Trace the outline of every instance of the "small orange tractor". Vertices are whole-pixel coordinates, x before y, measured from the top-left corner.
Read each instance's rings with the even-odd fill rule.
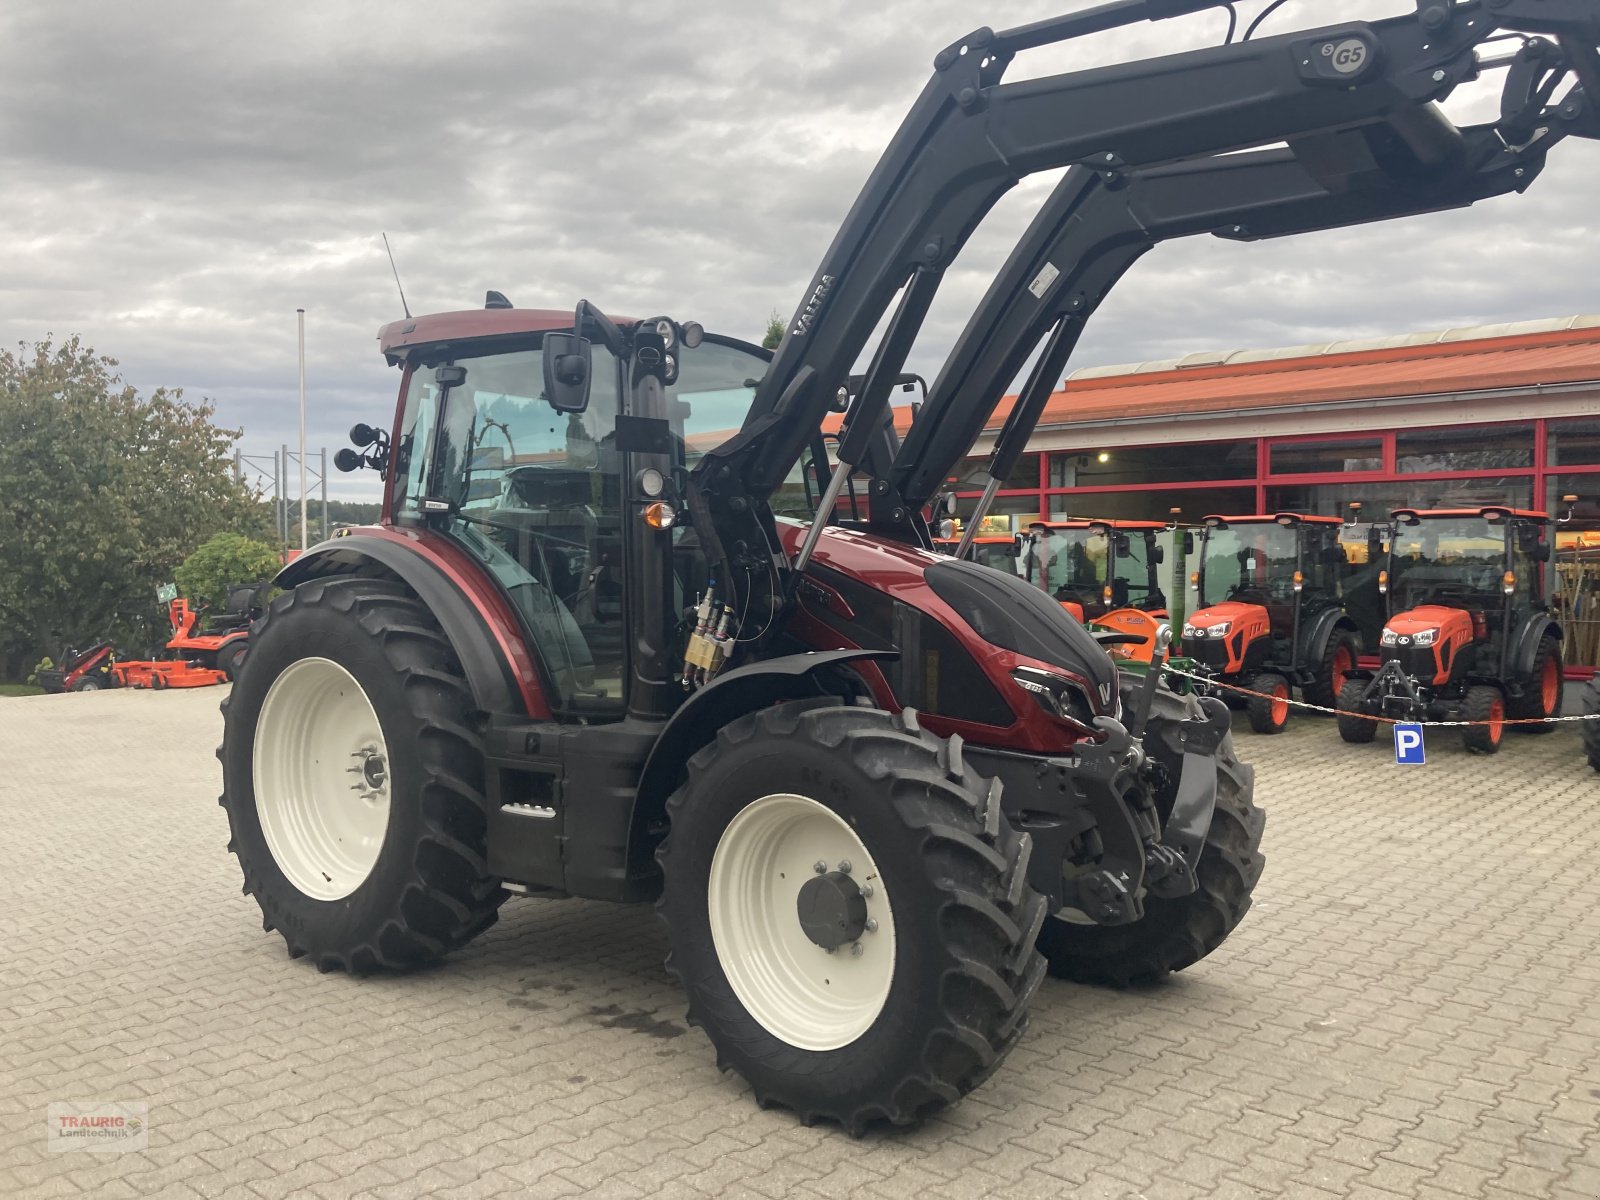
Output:
[[[1340,518],[1281,513],[1226,517],[1206,516],[1201,534],[1198,569],[1189,577],[1196,607],[1182,629],[1182,652],[1198,664],[1197,670],[1218,682],[1245,687],[1251,693],[1245,705],[1252,728],[1259,733],[1281,733],[1288,721],[1292,688],[1298,686],[1307,702],[1330,708],[1357,662],[1360,642],[1357,625],[1342,608],[1342,578],[1347,560],[1339,540]]]
[[[1160,584],[1157,569],[1165,560],[1164,548],[1156,543],[1156,535],[1171,527],[1155,521],[1071,520],[1056,522],[1034,522],[1029,527],[1030,538],[1025,551],[1025,577],[1057,599],[1080,622],[1097,621],[1116,610],[1132,608],[1159,618],[1167,617],[1168,600]]]
[[[1494,506],[1477,509],[1397,510],[1392,514],[1388,568],[1378,579],[1391,611],[1381,637],[1382,665],[1378,672],[1352,671],[1339,696],[1339,733],[1346,742],[1361,743],[1373,741],[1379,717],[1400,720],[1465,720],[1464,745],[1470,752],[1495,753],[1500,747],[1507,719],[1536,719],[1558,715],[1563,702],[1562,631],[1546,600],[1541,568],[1551,559],[1550,517],[1542,512]],[[1549,732],[1552,725],[1532,724],[1519,727],[1535,733]]]

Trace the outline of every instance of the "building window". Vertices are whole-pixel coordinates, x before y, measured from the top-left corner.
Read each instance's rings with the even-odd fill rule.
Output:
[[[1138,447],[1114,447],[1053,454],[1050,461],[1050,488],[1101,487],[1253,479],[1256,473],[1256,443],[1253,439],[1227,442],[1186,443]]]
[[[1600,465],[1600,420],[1588,419],[1564,419],[1548,421],[1549,465],[1557,467]]]
[[[1381,437],[1354,439],[1328,439],[1278,442],[1270,447],[1270,474],[1277,475],[1333,474],[1382,471],[1384,464],[1384,445]]]
[[[1399,432],[1396,436],[1396,472],[1404,474],[1503,470],[1532,467],[1534,463],[1534,437],[1532,424],[1459,427]]]
[[[1385,519],[1394,508],[1475,508],[1499,504],[1525,508],[1531,505],[1533,479],[1512,476],[1446,480],[1397,480],[1360,483],[1277,486],[1268,489],[1267,496],[1270,511],[1348,517],[1350,502],[1362,503],[1362,521]]]
[[[1122,490],[1049,496],[1047,500],[1050,520],[1094,519],[1164,521],[1175,519],[1185,525],[1197,525],[1204,516],[1212,514],[1236,515],[1255,512],[1256,492],[1254,486],[1244,487],[1198,487],[1191,489],[1150,491]],[[1181,510],[1175,518],[1171,511],[1175,506]]]
[[[983,491],[987,485],[990,460],[986,457],[973,457],[964,460],[959,469],[959,474],[951,477],[949,482],[952,489],[959,493]],[[1028,454],[1020,457],[1016,466],[1007,478],[1002,481],[1001,489],[1006,491],[1023,490],[1037,491],[1039,487],[1040,459],[1039,454]]]

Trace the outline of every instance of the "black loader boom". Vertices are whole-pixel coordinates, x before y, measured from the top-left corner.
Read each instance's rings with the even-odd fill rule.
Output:
[[[1004,387],[1040,338],[1051,337],[1001,442],[1006,457],[1018,452],[1062,370],[1086,315],[1144,249],[1164,238],[1209,231],[1236,238],[1277,236],[1463,205],[1531,183],[1549,147],[1567,136],[1600,137],[1600,0],[1419,0],[1414,14],[1369,22],[1353,22],[1011,84],[1002,79],[1016,53],[1135,23],[1195,13],[1217,4],[1127,0],[1003,32],[980,28],[938,54],[931,77],[844,221],[787,329],[740,434],[706,455],[695,470],[688,501],[716,559],[744,565],[728,577],[785,581],[751,610],[782,603],[789,573],[804,568],[817,531],[792,562],[778,553],[766,500],[811,442],[878,322],[900,297],[855,398],[838,459],[860,466],[945,271],[988,210],[1020,179],[1037,171],[1074,167],[974,318],[902,449],[876,507],[909,539],[927,540],[917,509],[977,435]],[[1509,68],[1499,122],[1457,129],[1436,104],[1489,67]],[[1490,56],[1482,46],[1520,36],[1520,49]],[[1062,273],[1051,280],[1026,270],[1036,259]],[[1237,157],[1233,152],[1281,144],[1288,149]],[[1048,252],[1060,244],[1065,264]]]

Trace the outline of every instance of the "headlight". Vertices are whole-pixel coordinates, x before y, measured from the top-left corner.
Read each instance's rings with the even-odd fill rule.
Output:
[[[1201,631],[1194,626],[1186,623],[1182,629],[1182,638],[1194,638],[1201,635]]]
[[[1031,667],[1020,667],[1012,672],[1012,679],[1033,697],[1046,712],[1053,716],[1069,719],[1092,729],[1096,713],[1093,705],[1081,686],[1067,677]],[[1114,688],[1111,703],[1112,710],[1120,710],[1120,697]]]
[[[1393,629],[1385,628],[1382,633],[1380,640],[1380,644],[1384,647],[1391,647],[1396,645],[1398,641],[1398,635]]]
[[[1195,636],[1200,637],[1223,638],[1231,632],[1232,622],[1228,621],[1205,628],[1197,628]]]
[[[1412,638],[1413,645],[1420,647],[1432,647],[1436,642],[1441,631],[1436,628],[1417,631]]]

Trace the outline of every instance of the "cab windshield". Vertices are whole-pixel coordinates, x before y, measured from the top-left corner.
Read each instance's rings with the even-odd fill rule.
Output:
[[[394,515],[399,522],[428,522],[443,530],[482,561],[517,607],[565,707],[599,713],[620,712],[624,698],[627,646],[624,617],[625,499],[629,454],[618,447],[617,426],[624,383],[619,362],[600,345],[593,345],[590,402],[583,413],[559,413],[543,396],[542,351],[537,338],[515,348],[475,354],[463,348],[450,362],[412,370],[395,458]],[[738,432],[768,360],[762,351],[708,338],[694,349],[678,348],[680,373],[666,403],[674,475],[689,469],[705,452]],[[673,531],[675,542],[693,534],[681,526]]]
[[[1498,607],[1503,599],[1502,582],[1507,566],[1507,526],[1493,525],[1478,516],[1453,518],[1426,518],[1414,525],[1395,525],[1389,571],[1391,604],[1396,612],[1431,603]]]
[[[1104,609],[1106,585],[1112,586],[1111,606],[1115,608],[1165,605],[1165,598],[1156,582],[1152,561],[1153,539],[1148,531],[1113,532],[1101,527],[1081,529],[1036,529],[1030,553],[1029,578],[1059,601],[1077,603],[1097,612]]]
[[[1293,575],[1298,568],[1297,531],[1271,521],[1207,529],[1201,569],[1199,604],[1203,607],[1229,601],[1267,605],[1293,603]]]

